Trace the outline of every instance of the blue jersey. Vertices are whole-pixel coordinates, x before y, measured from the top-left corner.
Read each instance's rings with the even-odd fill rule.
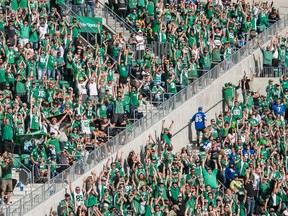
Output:
[[[284,116],[285,109],[284,105],[276,105],[276,104],[272,106],[272,109],[275,115],[279,115]]]
[[[206,119],[206,115],[202,112],[197,112],[192,118],[192,122],[196,121],[195,122],[195,129],[198,130],[203,130],[205,127],[205,123],[204,121],[208,120]]]

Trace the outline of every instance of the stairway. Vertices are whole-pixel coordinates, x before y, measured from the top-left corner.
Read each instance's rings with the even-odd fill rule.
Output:
[[[11,195],[10,204],[8,205],[4,204],[2,200],[2,204],[0,206],[0,213],[2,212],[6,215],[22,215],[20,206],[24,207],[22,208],[30,209],[32,204],[32,206],[38,205],[34,202],[36,201],[38,196],[41,196],[43,191],[41,190],[40,189],[43,184],[33,184],[29,183],[25,185],[24,184],[18,185],[18,181]],[[21,168],[17,169],[13,168],[12,171],[12,178],[15,179],[19,180],[19,173],[21,172]],[[33,204],[30,199],[31,196],[35,198]],[[27,200],[25,203],[25,199]]]
[[[112,10],[106,5],[99,2],[99,6],[102,10],[103,12],[102,17],[106,19],[105,20],[103,23],[108,29],[112,29],[115,33],[123,33],[123,36],[124,34],[126,40],[128,40],[130,36],[131,33],[135,32],[135,31],[124,19],[120,17]],[[96,11],[99,9],[97,8],[94,10]]]

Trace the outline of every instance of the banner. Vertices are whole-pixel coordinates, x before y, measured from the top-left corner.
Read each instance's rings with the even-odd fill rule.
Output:
[[[29,140],[33,138],[39,139],[40,138],[43,136],[49,136],[42,130],[40,130],[35,132],[29,133],[28,133],[21,135],[16,135],[15,140],[15,144],[21,145],[27,140]]]
[[[100,17],[88,17],[78,16],[76,18],[79,23],[81,27],[80,32],[84,32],[95,33],[101,33],[102,29],[102,18]],[[100,32],[98,30],[98,25],[100,28],[99,27]]]

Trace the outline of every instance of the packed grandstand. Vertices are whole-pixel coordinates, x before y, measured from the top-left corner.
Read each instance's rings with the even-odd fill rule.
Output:
[[[37,0],[13,0],[9,2],[2,1],[0,11],[0,88],[1,190],[1,209],[10,207],[14,189],[18,184],[12,178],[12,170],[24,165],[33,175],[30,183],[43,184],[75,164],[75,172],[82,174],[84,169],[76,163],[80,161],[96,160],[94,152],[99,150],[98,158],[104,159],[102,154],[113,150],[105,143],[124,130],[133,130],[133,123],[145,115],[140,108],[149,104],[155,107],[167,100],[224,60],[228,61],[232,55],[280,19],[279,10],[273,6],[273,2],[257,1],[250,3],[243,1],[232,2],[228,0],[208,1],[121,0],[108,2],[107,6],[122,19],[122,26],[131,26],[130,38],[100,26],[95,34],[97,45],[93,46],[83,38],[79,17],[94,17],[100,3],[93,0],[69,2],[62,0],[55,1]],[[178,152],[173,151],[173,122],[162,122],[161,140],[151,134],[147,139],[143,155],[132,150],[126,158],[120,149],[115,158],[109,158],[100,173],[93,171],[83,179],[83,185],[73,185],[67,173],[64,180],[70,187],[57,208],[50,207],[50,215],[81,215],[85,216],[132,215],[156,216],[161,215],[210,215],[288,215],[287,135],[288,79],[285,73],[288,65],[287,36],[277,34],[271,40],[271,44],[265,47],[259,43],[263,57],[263,76],[278,76],[279,82],[269,81],[263,95],[251,88],[252,77],[244,75],[238,83],[227,82],[223,88],[223,111],[211,120],[205,117],[205,103],[191,119],[197,133],[197,141]],[[160,44],[160,53],[154,53],[154,43]],[[63,10],[63,5],[68,6],[69,10]]]

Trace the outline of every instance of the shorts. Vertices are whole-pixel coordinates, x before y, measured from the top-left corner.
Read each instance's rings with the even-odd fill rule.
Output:
[[[2,182],[2,191],[12,192],[13,191],[12,180],[12,179],[7,180],[3,179]]]
[[[125,78],[121,77],[119,79],[119,84],[127,84],[127,79],[128,77]]]

